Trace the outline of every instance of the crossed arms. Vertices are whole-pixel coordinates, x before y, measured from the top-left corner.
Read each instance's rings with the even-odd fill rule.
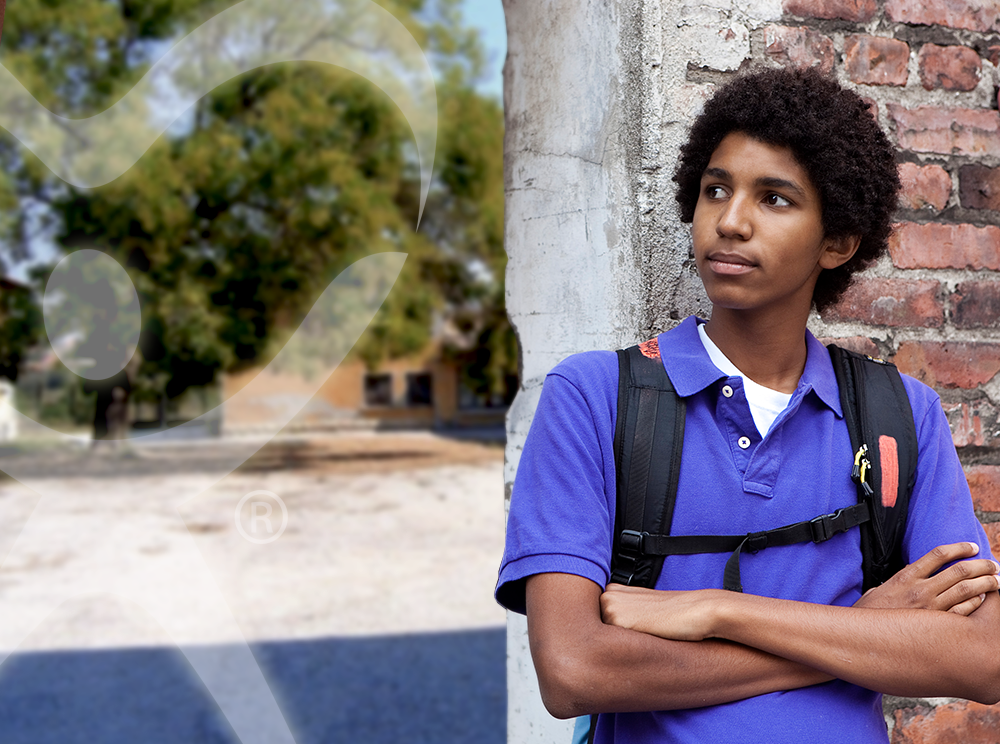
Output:
[[[766,598],[717,590],[668,592],[611,585],[606,591],[586,578],[565,574],[538,574],[528,579],[526,593],[529,640],[543,699],[550,713],[563,718],[594,713],[696,708],[840,679],[885,693],[908,696],[955,696],[992,704],[1000,700],[1000,658],[995,651],[1000,635],[1000,596],[997,564],[987,559],[964,560],[936,574],[943,565],[974,555],[978,548],[966,542],[938,547],[848,608]]]

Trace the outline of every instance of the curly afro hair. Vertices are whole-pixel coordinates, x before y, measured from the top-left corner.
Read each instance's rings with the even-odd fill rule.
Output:
[[[738,131],[770,145],[789,147],[821,195],[823,227],[827,237],[862,236],[855,256],[840,268],[822,271],[814,291],[813,303],[819,311],[835,303],[851,283],[854,274],[877,260],[885,252],[900,188],[894,149],[860,97],[813,69],[773,69],[742,75],[720,89],[705,105],[703,113],[694,121],[673,179],[677,184],[677,197],[683,222],[692,222],[700,191],[701,178],[715,149],[726,135]]]

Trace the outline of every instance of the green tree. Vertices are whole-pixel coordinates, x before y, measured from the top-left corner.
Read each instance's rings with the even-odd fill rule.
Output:
[[[506,261],[503,239],[504,196],[503,189],[503,112],[498,102],[479,95],[460,80],[445,83],[442,107],[442,146],[439,151],[441,189],[435,192],[427,211],[426,233],[438,248],[432,283],[443,288],[451,324],[466,337],[466,345],[449,347],[446,352],[461,365],[466,384],[475,392],[487,397],[507,394],[506,381],[518,372],[517,340],[507,318],[504,300],[504,276]]]
[[[409,127],[390,100],[369,82],[336,67],[301,63],[272,65],[241,76],[205,96],[184,126],[161,138],[130,171],[106,186],[86,191],[67,187],[12,141],[0,140],[0,160],[11,177],[0,197],[43,203],[58,226],[58,241],[68,251],[96,246],[125,264],[139,292],[145,323],[137,388],[140,394],[176,396],[189,386],[209,383],[219,374],[264,362],[339,270],[370,253],[393,250],[409,253],[404,273],[358,349],[369,364],[419,350],[427,343],[434,318],[445,316],[480,334],[502,315],[502,114],[497,103],[478,96],[472,87],[483,63],[475,35],[460,24],[457,0],[387,0],[381,3],[406,25],[431,56],[439,73],[440,130],[438,164],[421,231],[414,231],[421,188]],[[22,0],[10,6],[3,38],[3,61],[48,108],[68,116],[90,115],[112,104],[141,77],[155,44],[175,37],[194,22],[233,3],[202,0],[73,0]],[[23,215],[6,227],[9,246],[28,246]],[[510,358],[496,353],[490,363],[510,366]]]

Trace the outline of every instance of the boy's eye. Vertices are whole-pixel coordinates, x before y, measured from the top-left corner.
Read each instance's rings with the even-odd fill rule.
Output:
[[[783,207],[792,205],[790,201],[784,197],[776,193],[772,193],[765,197],[765,203],[771,206]]]
[[[723,198],[727,195],[725,189],[720,186],[708,186],[705,190],[705,194],[707,198],[712,199],[716,199]]]

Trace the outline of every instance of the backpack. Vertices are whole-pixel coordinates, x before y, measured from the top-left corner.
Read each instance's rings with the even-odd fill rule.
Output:
[[[611,581],[634,586],[654,587],[667,555],[729,552],[722,585],[729,590],[742,592],[739,565],[741,552],[811,541],[817,544],[859,525],[861,532],[863,592],[882,583],[904,566],[901,547],[915,474],[918,443],[909,400],[896,365],[832,345],[829,346],[854,456],[844,453],[845,467],[853,467],[852,477],[858,488],[858,503],[806,521],[742,535],[673,536],[670,532],[680,470],[685,418],[685,401],[675,391],[659,356],[645,356],[642,345],[618,351],[619,381],[614,447],[617,475],[617,496]]]
[[[861,532],[863,592],[884,582],[904,566],[901,547],[915,475],[918,449],[912,410],[898,370],[886,361],[829,345],[854,457],[851,475],[858,488],[858,503],[807,521],[746,535],[674,536],[669,535],[679,479],[685,420],[685,401],[674,390],[658,354],[646,356],[641,345],[618,351],[619,379],[614,449],[616,468],[616,507],[611,582],[652,588],[658,579],[666,555],[717,552],[732,552],[724,571],[724,589],[742,592],[738,560],[744,548],[754,553],[764,548],[810,541],[819,543],[859,525]],[[579,720],[574,740],[593,744],[598,715]]]

